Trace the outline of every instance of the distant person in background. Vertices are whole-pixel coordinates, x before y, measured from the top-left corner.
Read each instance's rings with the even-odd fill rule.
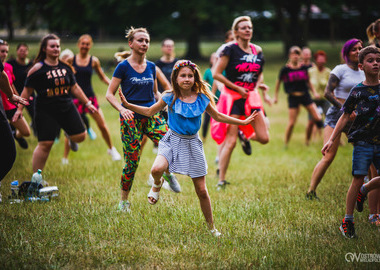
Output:
[[[15,79],[13,83],[14,86],[19,95],[22,93],[27,75],[28,71],[33,64],[28,57],[29,51],[29,46],[25,43],[19,43],[17,46],[17,52],[16,50],[17,55],[15,59],[11,59],[7,61],[13,68],[13,72]],[[35,136],[36,134],[34,119],[34,115],[35,107],[34,102],[35,98],[35,94],[33,93],[28,101],[30,105],[26,106],[26,107],[31,118],[31,122],[30,126],[31,126]]]
[[[60,43],[60,39],[55,34],[48,34],[42,38],[39,50],[33,66],[28,73],[24,89],[21,96],[27,100],[34,91],[37,91],[36,102],[36,110],[35,119],[37,131],[38,143],[33,153],[33,170],[35,173],[39,169],[43,170],[45,166],[59,129],[63,129],[72,141],[78,143],[84,140],[86,136],[86,130],[82,120],[71,98],[70,92],[83,104],[89,109],[90,113],[95,113],[97,110],[81,89],[76,82],[72,67],[59,60],[61,50]],[[16,112],[13,118],[13,121],[17,120],[22,114],[23,105],[19,104]]]
[[[5,93],[1,92],[2,101],[7,118],[10,122],[12,130],[13,135],[15,139],[23,149],[28,149],[28,144],[24,137],[28,137],[30,134],[30,130],[27,122],[22,115],[18,118],[13,121],[11,121],[17,109],[17,106],[9,101]],[[7,75],[9,82],[14,93],[17,94],[16,90],[13,83],[15,79],[13,72],[13,68],[10,64],[5,62],[8,55],[9,50],[9,46],[7,42],[3,40],[0,40],[0,60],[4,68],[4,71]]]
[[[175,44],[173,40],[168,38],[162,41],[161,47],[162,55],[160,59],[155,62],[156,66],[162,71],[168,81],[171,83],[171,74],[174,66],[178,59],[175,56]],[[169,90],[164,88],[164,87],[160,82],[158,85],[158,90],[161,94],[164,90]]]
[[[302,65],[307,66],[305,67],[310,68],[314,65],[313,64],[311,60],[312,56],[312,52],[310,48],[308,47],[304,47],[302,48],[301,59]]]
[[[367,35],[368,39],[370,45],[374,45],[378,48],[380,48],[380,19],[377,19],[377,20],[369,25],[366,30]]]
[[[344,45],[341,52],[344,63],[336,66],[331,72],[325,91],[325,97],[332,105],[328,110],[326,114],[325,125],[323,133],[324,135],[324,145],[330,137],[334,129],[339,118],[343,113],[341,109],[343,104],[347,98],[352,88],[365,79],[364,72],[358,68],[358,55],[363,45],[362,41],[358,39],[349,39]],[[306,195],[306,198],[310,200],[318,199],[316,192],[317,187],[334,159],[339,147],[341,134],[339,134],[335,140],[329,151],[325,153],[320,161],[316,165],[311,176],[310,185]],[[347,125],[343,132],[347,133],[349,129],[350,125]]]
[[[300,111],[300,105],[303,105],[312,116],[318,128],[322,128],[323,124],[321,116],[318,111],[316,106],[310,96],[309,89],[311,90],[315,98],[319,98],[319,95],[311,84],[308,72],[308,66],[303,64],[300,60],[301,54],[301,49],[297,46],[292,46],[289,50],[289,59],[285,66],[281,69],[276,83],[274,103],[277,103],[279,90],[281,82],[283,82],[285,92],[288,95],[289,121],[286,128],[285,137],[285,148],[287,148],[295,125]]]
[[[322,115],[326,115],[327,111],[331,105],[329,101],[324,98],[324,91],[327,85],[328,80],[330,75],[331,69],[325,66],[327,61],[327,56],[325,52],[319,49],[314,55],[314,59],[315,63],[308,71],[311,83],[318,94],[319,94],[320,98],[314,98],[313,100],[317,107],[320,114]],[[308,124],[306,130],[306,145],[309,145],[312,134],[314,134],[318,131],[315,128],[315,123],[312,118],[313,117],[308,113],[309,118]]]
[[[1,182],[3,179],[11,169],[15,160],[16,156],[16,150],[12,132],[7,119],[4,111],[3,106],[1,99],[0,100],[0,188],[1,186]],[[16,95],[14,93],[9,82],[7,74],[4,71],[4,67],[2,62],[0,60],[0,92],[4,93],[9,101],[14,104],[21,103],[24,105],[28,105],[27,100],[23,99]],[[2,202],[2,196],[0,192],[0,202]]]
[[[67,60],[74,67],[76,80],[78,84],[92,103],[97,108],[97,112],[89,114],[95,120],[98,127],[102,134],[102,136],[108,147],[107,153],[111,156],[112,160],[117,161],[122,159],[119,153],[112,143],[111,136],[102,111],[98,103],[91,81],[93,70],[104,84],[109,85],[110,80],[104,73],[99,60],[96,56],[90,55],[90,50],[93,45],[93,41],[91,35],[85,34],[79,37],[77,45],[80,52]],[[87,107],[80,103],[79,99],[74,99],[74,102],[80,114],[83,115],[89,112]],[[65,152],[62,161],[63,165],[68,163],[68,155],[69,147],[68,140],[66,140]],[[82,117],[86,125],[89,136],[93,131],[89,128],[89,123],[86,117]]]

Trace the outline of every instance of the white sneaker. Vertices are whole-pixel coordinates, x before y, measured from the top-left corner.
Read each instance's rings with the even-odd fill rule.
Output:
[[[130,202],[128,201],[120,201],[117,209],[120,213],[121,212],[131,213],[130,204]]]
[[[62,158],[61,161],[62,165],[66,165],[69,164],[69,160],[65,158]]]
[[[112,147],[112,149],[108,149],[107,152],[112,158],[113,161],[116,161],[121,160],[121,155],[120,155],[115,147]]]
[[[210,230],[210,233],[215,237],[220,237],[222,235],[218,230],[214,228],[215,229]]]

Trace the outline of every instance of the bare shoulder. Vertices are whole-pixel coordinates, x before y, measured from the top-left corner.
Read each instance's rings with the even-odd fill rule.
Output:
[[[29,76],[37,71],[42,68],[43,64],[41,62],[37,62],[39,63],[34,64],[30,70],[29,71],[27,76]]]
[[[255,48],[257,52],[258,53],[262,52],[262,50],[261,46],[254,44],[253,45]]]
[[[92,56],[92,61],[93,65],[100,65],[100,61],[96,56]]]

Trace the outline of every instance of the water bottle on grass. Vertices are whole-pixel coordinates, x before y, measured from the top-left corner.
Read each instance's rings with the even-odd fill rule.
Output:
[[[39,196],[38,198],[39,192],[39,186],[42,182],[43,181],[41,173],[42,172],[39,168],[37,172],[33,174],[31,181],[31,182],[28,188],[27,195],[28,200],[32,201],[39,200]]]
[[[9,199],[11,204],[16,203],[20,203],[21,201],[19,197],[19,184],[18,180],[16,180],[11,182],[11,196],[10,194]]]

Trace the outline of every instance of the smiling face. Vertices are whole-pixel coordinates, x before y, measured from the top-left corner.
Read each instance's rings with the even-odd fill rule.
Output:
[[[81,54],[87,54],[90,50],[92,46],[92,40],[88,39],[90,38],[83,37],[85,38],[81,38],[78,42],[78,47]]]
[[[44,50],[46,54],[47,57],[51,57],[53,58],[57,57],[58,58],[60,54],[61,49],[60,46],[60,40],[55,39],[51,39],[47,41],[47,43],[46,47]]]
[[[129,41],[129,45],[133,52],[140,54],[145,54],[149,48],[150,42],[150,38],[148,34],[144,32],[138,32],[134,34],[133,39],[134,40]]]
[[[17,50],[17,56],[18,58],[23,60],[27,58],[29,51],[28,52],[28,47],[21,45],[23,46],[20,46]]]
[[[176,80],[177,84],[181,90],[191,90],[194,84],[194,74],[193,70],[189,67],[182,67],[180,69]]]

